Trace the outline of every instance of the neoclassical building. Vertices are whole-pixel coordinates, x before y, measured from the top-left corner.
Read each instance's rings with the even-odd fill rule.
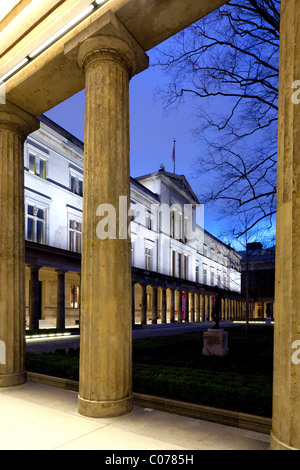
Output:
[[[125,238],[99,240],[95,227],[98,222],[97,210],[101,198],[116,207],[121,197],[130,198],[131,183],[130,178],[129,85],[132,78],[149,67],[148,51],[228,2],[228,0],[152,0],[148,2],[141,0],[20,0],[5,3],[5,13],[1,17],[0,93],[1,225],[0,346],[2,350],[0,368],[0,387],[23,385],[26,381],[24,310],[25,304],[25,263],[30,266],[30,319],[38,312],[40,276],[44,267],[56,269],[57,281],[56,303],[58,323],[63,323],[67,272],[78,273],[81,259],[81,289],[80,346],[81,354],[78,403],[78,412],[89,417],[118,416],[132,411],[132,311],[133,281],[142,287],[141,313],[143,322],[147,308],[145,291],[152,284],[152,319],[156,321],[157,306],[156,289],[161,281],[171,294],[171,319],[173,315],[173,291],[193,294],[196,307],[188,311],[197,318],[207,286],[175,277],[131,267],[130,239]],[[300,449],[300,416],[299,399],[300,365],[292,360],[299,343],[300,221],[299,202],[300,198],[299,169],[300,156],[299,133],[300,110],[297,97],[299,84],[299,1],[282,0],[280,18],[280,60],[277,180],[277,233],[276,248],[273,407],[271,449]],[[25,240],[24,225],[24,193],[23,180],[24,140],[41,126],[38,117],[85,88],[85,125],[82,254]],[[54,236],[49,223],[54,215],[50,194],[43,208],[27,203],[27,231],[34,240]],[[25,157],[33,172],[37,171],[40,179],[47,172],[47,163],[30,161]],[[70,222],[76,220],[77,206],[69,203]],[[74,240],[79,240],[80,227],[73,224]],[[65,224],[56,231],[57,239],[63,239]],[[162,319],[166,310],[166,296],[162,291]],[[232,313],[234,302],[230,298],[224,311]],[[30,197],[45,195],[37,189],[31,188]],[[74,176],[73,190],[80,192],[80,185]],[[64,211],[66,203],[62,199],[59,205]],[[61,191],[70,187],[61,183]],[[51,171],[51,150],[48,162]],[[76,161],[76,151],[70,160]]]
[[[136,178],[131,178],[129,224],[126,228],[131,245],[131,253],[134,303],[132,320],[136,323],[153,321],[196,320],[196,305],[198,305],[198,320],[210,317],[214,285],[222,288],[228,298],[237,298],[241,288],[240,255],[204,229],[203,209],[185,177],[167,172],[162,166],[157,172]],[[72,326],[79,324],[81,268],[83,179],[83,143],[43,115],[40,119],[40,129],[31,134],[26,140],[24,153],[25,197],[26,281],[26,327],[41,325]],[[102,236],[107,237],[111,228],[104,212],[99,218],[99,230],[104,229]],[[225,301],[224,306],[224,317],[230,318],[234,315]],[[163,315],[162,299],[166,289],[166,311]],[[174,292],[174,315],[172,311],[172,292]],[[118,208],[111,208],[121,211],[122,199]],[[206,300],[206,312],[204,295],[211,295]],[[105,210],[106,201],[100,201]],[[190,309],[185,316],[185,307]],[[203,304],[200,311],[201,299]]]

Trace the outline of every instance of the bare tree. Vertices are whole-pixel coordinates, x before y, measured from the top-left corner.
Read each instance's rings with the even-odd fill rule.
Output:
[[[228,216],[231,220],[241,212],[251,214],[252,225],[247,226],[247,230],[267,224],[271,227],[276,210],[277,119],[278,111],[279,39],[280,9],[280,0],[234,0],[177,35],[167,48],[160,50],[156,57],[156,64],[164,68],[170,78],[168,88],[160,91],[165,107],[171,109],[178,106],[188,96],[193,96],[198,125],[195,131],[201,142],[201,152],[196,167],[199,175],[205,175],[205,187],[199,189],[199,197],[203,203],[218,203],[219,212],[224,216]],[[245,231],[236,224],[237,236],[241,236]],[[207,185],[209,173],[211,184]]]

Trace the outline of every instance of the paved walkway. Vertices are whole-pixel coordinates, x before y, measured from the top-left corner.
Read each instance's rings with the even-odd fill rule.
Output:
[[[70,391],[32,382],[28,382],[20,387],[0,389],[0,450],[93,450],[114,451],[180,451],[184,452],[202,450],[269,450],[270,436],[254,432],[153,410],[135,407],[131,413],[123,417],[102,419],[92,419],[81,416],[77,410],[77,393]]]
[[[148,325],[146,326],[133,328],[132,335],[133,339],[138,339],[156,336],[164,336],[180,334],[190,332],[206,330],[214,325],[214,322],[200,323],[184,323]],[[52,352],[57,349],[61,349],[78,348],[80,344],[80,336],[76,334],[73,334],[69,337],[64,337],[36,339],[27,339],[26,344],[26,352]],[[236,326],[231,322],[227,322],[223,321],[219,324],[221,328],[232,327]]]

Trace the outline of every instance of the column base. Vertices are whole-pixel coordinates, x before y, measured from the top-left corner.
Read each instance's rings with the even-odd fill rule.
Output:
[[[27,371],[21,373],[15,374],[4,375],[0,375],[0,388],[11,387],[18,386],[23,384],[27,382]]]
[[[300,450],[293,447],[289,446],[281,441],[275,437],[273,433],[271,433],[271,437],[270,446],[271,450]]]
[[[85,416],[93,418],[98,418],[115,417],[130,413],[132,410],[132,396],[123,399],[111,401],[92,401],[82,398],[79,394],[78,399],[78,409],[79,413]]]

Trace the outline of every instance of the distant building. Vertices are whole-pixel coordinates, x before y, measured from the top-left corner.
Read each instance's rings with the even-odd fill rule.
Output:
[[[251,314],[253,318],[260,318],[273,317],[274,290],[275,282],[275,246],[268,248],[263,248],[262,243],[248,243],[246,251],[242,252],[241,267],[242,271],[241,276],[241,290],[243,297],[247,297],[247,283],[248,285],[248,294],[251,305]]]
[[[37,309],[39,320],[43,320],[53,325],[57,324],[58,303],[65,305],[65,317],[61,324],[78,324],[80,311],[80,267],[82,235],[83,157],[83,143],[47,118],[42,115],[40,129],[29,136],[25,144],[25,226],[26,248],[26,300],[27,322],[29,326],[33,308]],[[206,286],[212,288],[216,285],[231,293],[239,294],[241,289],[240,256],[237,252],[207,232],[197,223],[196,215],[199,202],[184,176],[166,172],[162,166],[160,171],[131,180],[131,202],[130,200],[132,265],[138,279],[150,273],[178,280],[177,286],[183,281],[188,282],[190,287],[196,285]],[[38,302],[34,298],[32,289],[34,277],[38,278]],[[141,305],[138,292],[136,292],[136,309],[138,314]],[[148,295],[148,304],[152,306],[151,291]],[[58,294],[59,281],[63,291]]]

